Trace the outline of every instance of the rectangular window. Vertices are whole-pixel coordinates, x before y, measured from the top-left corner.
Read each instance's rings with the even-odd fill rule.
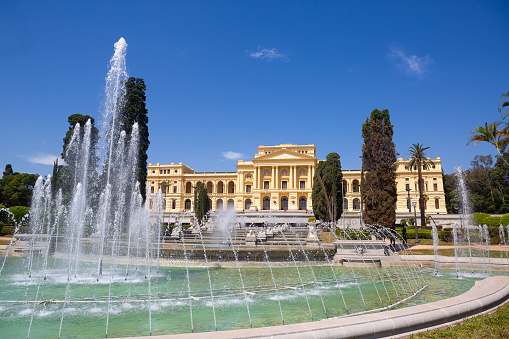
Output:
[[[172,209],[175,209],[176,207],[176,200],[174,200],[176,199],[172,200]]]
[[[160,174],[163,174],[163,172],[164,171],[160,170]]]
[[[408,184],[406,184],[406,189],[407,191],[410,190],[410,185]]]
[[[174,186],[173,189],[173,193],[177,193],[177,186]]]
[[[305,189],[306,188],[305,185],[305,181],[300,181],[300,189]]]
[[[167,174],[167,172],[168,171],[164,170],[164,174]]]
[[[250,193],[251,191],[251,185],[246,185],[246,193]]]
[[[282,189],[287,189],[287,181],[282,181]]]
[[[264,181],[264,189],[269,189],[269,181]]]
[[[438,191],[438,187],[437,183],[434,183],[433,185],[434,187],[434,191]]]
[[[428,183],[425,183],[425,191],[428,191]]]

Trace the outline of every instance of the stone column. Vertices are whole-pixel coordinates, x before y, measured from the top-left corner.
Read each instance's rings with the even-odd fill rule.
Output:
[[[295,188],[294,175],[294,166],[290,166],[290,176],[289,189],[293,189]]]
[[[256,189],[257,189],[258,181],[257,182],[258,178],[258,167],[255,167],[255,169],[253,175],[253,190]]]

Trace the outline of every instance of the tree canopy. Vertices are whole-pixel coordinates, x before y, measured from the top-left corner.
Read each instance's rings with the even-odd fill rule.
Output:
[[[31,202],[32,192],[38,176],[35,174],[13,172],[11,164],[7,164],[3,173],[3,177],[0,180],[0,203],[7,207],[18,206],[30,206]]]
[[[313,211],[317,219],[324,221],[334,221],[339,219],[343,212],[343,207],[342,203],[343,195],[341,191],[343,177],[341,167],[340,156],[336,153],[329,153],[324,161],[319,162],[313,178],[312,197]]]
[[[386,226],[391,226],[395,224],[396,217],[395,212],[395,207],[397,199],[395,162],[396,158],[395,144],[392,140],[393,136],[393,128],[388,110],[381,111],[375,108],[362,126],[362,135],[364,142],[362,149],[362,165],[361,188],[361,195],[363,207],[363,218],[365,223]]]
[[[126,81],[125,88],[125,95],[123,98],[123,105],[120,111],[120,115],[122,120],[123,128],[129,136],[131,136],[133,124],[137,121],[139,128],[139,135],[140,139],[138,157],[138,164],[136,164],[136,176],[137,180],[140,184],[140,192],[144,201],[146,197],[145,188],[147,173],[147,151],[150,143],[149,139],[148,122],[148,111],[146,107],[146,86],[143,79],[131,77]]]
[[[430,147],[423,147],[423,145],[419,143],[412,145],[409,150],[410,158],[411,156],[409,163],[405,166],[407,170],[413,171],[412,170],[416,169],[418,173],[418,179],[419,201],[419,206],[421,217],[421,226],[426,225],[425,210],[424,183],[422,176],[422,171],[427,169],[434,165],[434,163],[426,157],[426,151]]]

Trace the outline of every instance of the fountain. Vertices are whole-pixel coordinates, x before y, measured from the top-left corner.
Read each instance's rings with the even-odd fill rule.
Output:
[[[460,280],[449,274],[442,274],[438,280],[430,271],[416,265],[401,238],[393,248],[385,242],[391,231],[382,227],[367,225],[359,230],[343,229],[328,233],[332,238],[330,242],[321,241],[315,223],[309,227],[290,226],[272,216],[265,217],[267,227],[258,227],[228,211],[223,215],[211,215],[206,224],[185,228],[180,217],[172,216],[175,226],[171,232],[162,231],[162,192],[147,192],[147,200],[143,202],[132,164],[137,162],[138,127],[135,123],[130,136],[122,130],[119,108],[122,103],[123,83],[127,78],[125,67],[126,42],[121,38],[116,44],[106,82],[106,100],[104,106],[100,154],[96,154],[97,145],[93,144],[91,122],[76,126],[66,150],[69,191],[52,192],[50,177],[37,179],[28,228],[18,224],[0,268],[0,314],[2,318],[2,335],[11,338],[31,337],[46,338],[83,336],[96,337],[118,337],[230,330],[298,323],[377,312],[437,300],[465,292],[474,285],[475,278]]]

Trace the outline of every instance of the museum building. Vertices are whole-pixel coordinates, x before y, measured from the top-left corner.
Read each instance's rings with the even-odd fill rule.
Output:
[[[165,212],[170,213],[194,210],[194,190],[204,183],[212,203],[212,210],[216,211],[231,208],[237,211],[262,210],[312,210],[312,180],[319,161],[316,157],[316,147],[312,145],[302,145],[282,144],[274,146],[258,146],[258,152],[251,161],[238,160],[236,172],[197,172],[183,163],[164,165],[149,163],[147,181],[153,193],[162,190],[165,203]],[[447,214],[443,186],[441,161],[438,157],[432,160],[434,164],[431,168],[422,171],[426,201],[426,214]],[[411,159],[398,158],[396,162],[397,213],[408,213],[411,203],[418,200],[417,169],[410,171],[404,167]],[[361,197],[360,192],[361,170],[342,170],[345,195],[342,207],[349,212],[361,212]],[[417,202],[417,212],[419,212],[419,207]]]

